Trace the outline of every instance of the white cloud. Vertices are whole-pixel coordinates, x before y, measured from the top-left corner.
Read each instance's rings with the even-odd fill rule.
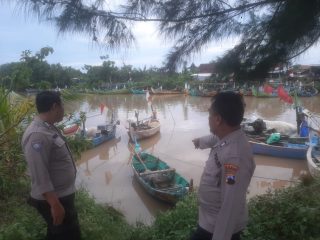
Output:
[[[50,46],[54,48],[54,53],[47,58],[50,63],[60,63],[64,65],[80,68],[86,64],[93,65],[101,64],[100,56],[107,55],[120,67],[123,63],[133,65],[134,67],[155,66],[161,66],[173,43],[169,40],[162,37],[157,30],[157,23],[147,22],[138,22],[133,25],[133,32],[137,40],[137,44],[129,49],[122,49],[112,52],[98,46],[94,44],[88,36],[80,34],[75,34],[67,33],[59,36],[57,30],[49,23],[39,23],[34,17],[26,18],[19,12],[15,12],[13,7],[2,4],[0,10],[0,64],[16,61],[19,61],[20,55],[23,50],[29,49],[34,53],[43,47]],[[193,62],[197,65],[211,61],[221,56],[239,42],[239,38],[231,38],[211,43],[204,47],[200,53],[195,53],[189,58],[188,65]],[[299,57],[295,62],[306,64],[319,64],[320,48],[315,46]],[[112,9],[123,1],[121,0],[111,2],[108,8]]]

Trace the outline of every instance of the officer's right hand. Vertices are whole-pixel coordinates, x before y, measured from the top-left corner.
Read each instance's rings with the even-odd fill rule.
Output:
[[[200,146],[200,139],[198,138],[196,138],[192,140],[193,143],[196,149],[198,149]]]
[[[53,225],[58,225],[62,224],[63,221],[65,216],[65,211],[64,207],[60,204],[62,203],[57,203],[59,204],[56,204],[52,206],[51,207],[51,213],[53,220]]]
[[[51,191],[43,193],[43,196],[46,200],[50,206],[51,214],[53,222],[53,225],[58,225],[62,224],[63,221],[65,216],[65,210],[57,196],[55,192]]]

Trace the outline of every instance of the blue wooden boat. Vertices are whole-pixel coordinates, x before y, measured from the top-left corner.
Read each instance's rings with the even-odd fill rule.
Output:
[[[141,186],[152,196],[162,201],[169,203],[175,203],[179,200],[183,198],[188,193],[190,189],[190,185],[187,180],[177,173],[175,169],[170,167],[163,161],[151,154],[145,152],[141,152],[137,154],[133,154],[131,164],[134,174],[134,175]]]
[[[114,138],[115,138],[116,132],[116,125],[117,125],[121,124],[119,120],[116,121],[115,122],[113,112],[112,115],[111,121],[110,121],[105,124],[99,125],[95,128],[86,129],[85,126],[85,121],[86,117],[84,112],[80,113],[80,118],[82,122],[83,126],[81,132],[79,133],[81,137],[87,140],[92,143],[92,146],[95,147],[101,144]]]
[[[306,155],[308,148],[309,137],[291,137],[283,132],[279,131],[281,129],[288,133],[292,133],[291,126],[287,126],[285,122],[273,121],[268,122],[269,127],[272,126],[276,128],[267,128],[267,123],[261,119],[258,119],[252,122],[246,120],[242,124],[242,128],[246,134],[252,146],[253,153],[256,154],[272,156],[282,158],[306,159]],[[276,138],[272,139],[273,136],[279,136]]]
[[[99,125],[97,127],[98,132],[92,137],[90,139],[92,143],[93,147],[95,147],[101,144],[114,138],[116,133],[116,124],[110,123],[111,124]]]
[[[146,94],[146,90],[138,89],[130,89],[131,93],[136,94]]]
[[[304,159],[306,159],[306,157],[307,151],[309,146],[305,143],[291,143],[287,141],[285,141],[275,144],[268,144],[264,142],[252,138],[248,140],[252,146],[253,153],[256,154],[265,155],[282,158]]]
[[[184,90],[175,89],[173,90],[165,90],[161,88],[155,89],[151,87],[150,92],[149,90],[150,95],[164,95],[179,94],[184,94],[187,92]]]
[[[316,96],[318,94],[318,90],[315,88],[311,86],[304,86],[297,90],[297,96],[302,97],[309,97]]]
[[[197,89],[190,89],[188,92],[189,95],[192,96],[201,96],[201,92]]]
[[[309,97],[316,96],[319,92],[314,86],[310,85],[304,85],[300,86],[293,86],[287,87],[286,91],[290,93],[289,94],[293,96],[295,95],[299,97]]]
[[[214,97],[218,92],[215,90],[210,90],[206,89],[200,90],[196,89],[192,89],[189,91],[189,95],[193,96],[206,97]]]

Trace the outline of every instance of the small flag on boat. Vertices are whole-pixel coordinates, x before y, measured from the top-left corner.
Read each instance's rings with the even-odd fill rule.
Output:
[[[274,91],[273,90],[272,86],[271,86],[267,84],[265,84],[264,87],[264,92],[270,94]]]
[[[292,98],[286,91],[283,87],[284,86],[280,85],[277,90],[279,98],[284,101],[290,104],[294,103],[293,102],[293,99]]]
[[[102,114],[105,107],[105,105],[101,103],[100,106],[100,110],[101,114]]]

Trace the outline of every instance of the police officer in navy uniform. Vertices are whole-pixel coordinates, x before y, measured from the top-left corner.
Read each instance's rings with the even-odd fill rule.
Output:
[[[233,92],[220,92],[213,99],[209,112],[209,123],[211,135],[199,138],[193,140],[195,147],[200,149],[211,148],[211,152],[207,161],[202,175],[198,192],[199,208],[199,212],[198,227],[190,239],[194,240],[239,240],[242,231],[246,226],[248,219],[248,213],[246,203],[246,193],[255,168],[251,146],[248,142],[247,138],[240,125],[243,118],[245,105],[242,96]]]
[[[60,130],[56,128],[54,124],[61,121],[64,115],[64,108],[59,92],[46,91],[39,93],[36,97],[36,106],[39,113],[28,127],[25,132],[22,139],[22,146],[27,164],[28,168],[28,172],[31,178],[31,191],[28,203],[37,209],[37,210],[47,223],[47,239],[52,240],[76,240],[81,239],[80,234],[80,229],[78,221],[77,212],[74,205],[75,190],[76,167],[69,148]]]

